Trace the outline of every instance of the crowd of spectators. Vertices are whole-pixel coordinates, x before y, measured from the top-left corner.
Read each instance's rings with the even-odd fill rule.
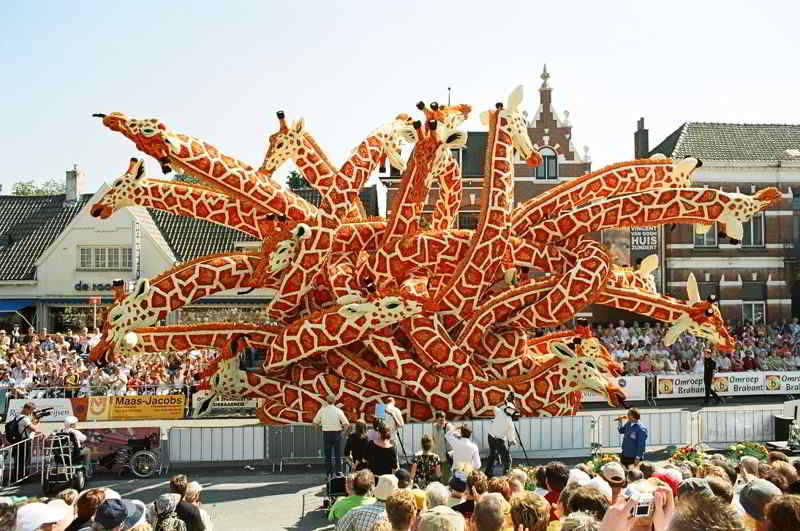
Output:
[[[646,460],[625,468],[619,461],[607,462],[597,471],[584,463],[571,468],[560,462],[554,461],[532,470],[512,469],[508,475],[492,477],[464,462],[455,464],[452,473],[421,484],[402,468],[377,476],[367,467],[351,474],[346,479],[347,496],[340,498],[330,509],[329,520],[336,522],[336,531],[624,531],[632,530],[673,531],[795,531],[800,529],[800,462],[791,463],[784,454],[772,452],[767,463],[748,456],[736,463],[721,455],[713,455],[703,464],[686,461],[657,465]]]
[[[687,333],[682,334],[674,344],[668,347],[663,344],[663,339],[668,327],[661,323],[634,323],[627,325],[623,320],[616,324],[595,325],[593,331],[614,358],[623,363],[625,375],[670,374],[703,372],[703,353],[709,346],[707,341]],[[732,353],[724,353],[713,349],[717,370],[721,372],[731,372],[759,370],[786,371],[800,370],[800,324],[796,318],[766,325],[745,322],[730,329],[730,333],[736,340],[736,350]]]
[[[216,356],[216,351],[210,349],[198,350],[183,354],[150,354],[116,360],[102,368],[88,360],[89,351],[99,340],[99,329],[91,333],[86,327],[76,333],[50,333],[45,329],[38,331],[31,328],[24,334],[14,327],[12,333],[0,328],[0,390],[5,390],[9,398],[53,398],[108,395],[167,394],[184,391],[195,383],[194,375],[205,367],[209,360]]]
[[[203,508],[201,500],[202,487],[197,481],[189,481],[184,474],[171,477],[169,484],[169,492],[160,495],[149,505],[137,499],[122,498],[117,492],[109,488],[91,488],[79,493],[71,488],[63,491],[53,498],[24,499],[9,497],[0,497],[0,529],[14,531],[213,531],[213,523],[207,511]]]

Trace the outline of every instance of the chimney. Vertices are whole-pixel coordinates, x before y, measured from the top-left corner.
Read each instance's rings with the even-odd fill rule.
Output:
[[[635,152],[634,154],[636,159],[647,158],[649,151],[649,132],[644,126],[644,119],[642,116],[637,122],[637,129],[634,135]]]
[[[83,171],[78,169],[77,164],[74,164],[72,170],[66,170],[66,185],[65,189],[66,195],[65,202],[69,204],[76,204],[85,186],[85,175]]]

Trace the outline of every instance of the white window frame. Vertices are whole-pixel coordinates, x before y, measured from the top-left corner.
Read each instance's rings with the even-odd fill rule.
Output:
[[[133,250],[131,246],[78,246],[76,269],[86,271],[132,271],[133,263]]]
[[[742,301],[742,323],[746,320],[754,324],[766,324],[766,305],[765,301]],[[756,309],[760,310],[761,319],[757,321],[754,318],[756,314]]]
[[[711,248],[718,248],[718,239],[717,224],[713,223],[709,231],[701,235],[696,232],[693,225],[693,242],[692,240],[693,247],[702,249]],[[712,234],[713,236],[713,243],[710,242]],[[702,243],[698,244],[698,240],[702,241]]]
[[[742,247],[753,248],[761,248],[765,247],[765,218],[763,212],[759,212],[748,221],[743,224],[744,228],[743,238],[741,244]],[[760,233],[758,236],[761,242],[753,243],[753,228],[756,220],[760,220]],[[750,243],[746,243],[748,230],[750,234]]]

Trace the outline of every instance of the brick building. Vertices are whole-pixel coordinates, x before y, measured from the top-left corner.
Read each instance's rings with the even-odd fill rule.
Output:
[[[680,298],[686,298],[686,283],[689,273],[694,273],[703,296],[713,293],[718,296],[723,313],[729,322],[735,323],[745,319],[752,321],[777,321],[799,313],[797,260],[800,255],[800,125],[766,124],[740,124],[685,122],[652,150],[648,150],[647,132],[641,119],[635,134],[635,155],[640,156],[661,153],[674,158],[696,156],[704,163],[693,175],[694,186],[709,187],[726,191],[752,194],[765,187],[777,187],[782,193],[782,200],[745,224],[743,240],[735,245],[721,231],[716,223],[707,234],[696,234],[692,225],[678,225],[673,229],[665,228],[667,293]]]
[[[572,136],[572,125],[569,119],[569,111],[564,111],[560,116],[552,104],[552,89],[549,83],[550,76],[545,65],[541,77],[542,81],[539,91],[539,104],[535,113],[528,121],[528,132],[532,141],[544,158],[543,164],[536,168],[530,168],[520,159],[515,166],[514,201],[515,205],[543,192],[556,184],[590,171],[592,164],[586,147],[581,154],[575,148]],[[480,208],[480,198],[488,133],[487,131],[469,131],[467,145],[462,150],[455,150],[454,154],[461,166],[464,188],[457,228],[474,228],[477,224]],[[393,199],[402,177],[395,169],[380,178],[387,188],[387,209],[391,210]],[[422,215],[428,217],[432,214],[439,191],[435,182]],[[531,104],[531,94],[527,94],[522,106]]]

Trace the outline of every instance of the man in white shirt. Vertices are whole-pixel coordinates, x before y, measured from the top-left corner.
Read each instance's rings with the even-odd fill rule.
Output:
[[[398,429],[404,426],[404,422],[402,412],[395,405],[394,398],[390,397],[385,400],[385,411],[384,424],[390,432],[393,438]]]
[[[453,468],[455,468],[461,463],[465,463],[471,465],[475,471],[481,469],[481,462],[477,445],[470,439],[472,432],[468,426],[462,425],[446,434],[446,439],[453,451]]]
[[[499,407],[493,407],[494,414],[494,418],[489,428],[488,435],[488,441],[490,452],[486,464],[484,472],[489,479],[493,476],[493,469],[496,458],[499,456],[503,467],[503,475],[508,475],[510,468],[510,463],[509,446],[516,444],[515,432],[513,424],[513,419],[519,415],[513,403],[513,393],[509,393],[505,403]]]
[[[336,472],[341,472],[341,436],[342,430],[349,426],[349,422],[341,409],[335,405],[336,395],[330,394],[327,398],[328,404],[319,410],[313,420],[313,423],[323,430],[323,440],[326,471],[328,477],[332,476],[334,472],[334,464],[333,459],[335,455],[335,468]]]

